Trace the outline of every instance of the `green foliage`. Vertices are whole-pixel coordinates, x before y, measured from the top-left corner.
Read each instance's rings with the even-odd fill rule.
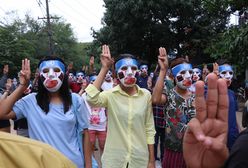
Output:
[[[93,46],[98,46],[104,44],[110,44],[112,55],[116,56],[121,53],[131,53],[136,55],[142,59],[147,60],[150,64],[157,61],[158,48],[163,45],[168,49],[173,48],[177,48],[179,49],[179,53],[183,55],[188,54],[192,58],[202,56],[203,50],[209,43],[210,39],[214,37],[225,29],[230,11],[227,10],[229,4],[224,0],[217,0],[213,1],[207,0],[191,0],[187,1],[179,0],[152,0],[148,1],[136,0],[104,0],[106,9],[106,12],[103,19],[104,27],[99,31],[93,31],[93,35],[94,39]],[[180,44],[183,48],[179,48]]]
[[[9,64],[10,68],[10,72],[11,76],[15,76],[21,67],[21,60],[24,58],[29,58],[31,61],[31,68],[34,73],[40,59],[48,55],[49,51],[47,28],[45,22],[39,21],[34,19],[27,14],[24,19],[20,19],[12,12],[7,20],[8,20],[8,24],[1,20],[2,25],[0,28],[0,51],[1,67],[5,64]],[[52,20],[51,24],[53,44],[54,48],[54,55],[60,56],[67,63],[74,62],[74,68],[77,70],[81,69],[83,60],[83,58],[86,59],[84,49],[85,47],[82,48],[82,44],[78,44],[70,24],[66,23],[61,19],[56,20]]]
[[[245,71],[245,70],[248,66],[248,61],[247,63],[248,57],[248,47],[247,49],[248,43],[248,24],[246,24],[241,27],[236,27],[238,26],[231,27],[226,31],[223,33],[219,34],[219,36],[211,41],[211,44],[205,51],[210,54],[212,58],[219,59],[225,59],[231,64],[232,64],[236,65],[237,69],[237,73],[239,74]]]

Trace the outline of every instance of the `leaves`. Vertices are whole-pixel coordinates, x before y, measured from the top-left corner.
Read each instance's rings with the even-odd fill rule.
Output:
[[[10,76],[16,76],[21,67],[21,59],[28,57],[31,61],[31,69],[35,72],[39,60],[48,54],[48,44],[47,28],[45,22],[40,22],[34,19],[30,16],[26,15],[24,19],[19,19],[14,13],[10,13],[11,16],[9,16],[8,23],[3,24],[3,26],[0,26],[0,53],[1,65],[6,64],[6,63],[10,65]],[[83,52],[80,45],[79,46],[77,42],[70,24],[66,23],[61,19],[51,21],[53,43],[55,55],[60,56],[64,61],[68,63],[72,61],[74,62],[74,68],[78,70],[82,68],[82,56]],[[3,21],[0,22],[3,23]]]
[[[105,0],[106,12],[103,19],[104,27],[98,31],[93,31],[93,35],[94,39],[93,46],[104,44],[109,44],[112,48],[111,50],[114,56],[115,56],[121,53],[131,53],[147,61],[151,64],[157,61],[158,47],[163,46],[169,49],[177,48],[179,50],[179,54],[189,55],[191,59],[195,57],[201,57],[201,62],[205,60],[203,58],[210,58],[202,52],[210,42],[210,40],[225,29],[228,21],[229,11],[227,10],[228,4],[225,0],[212,1],[208,0],[191,0],[187,1],[169,0],[155,0],[145,1],[129,0],[125,1],[115,0]],[[178,48],[180,44],[183,48]]]

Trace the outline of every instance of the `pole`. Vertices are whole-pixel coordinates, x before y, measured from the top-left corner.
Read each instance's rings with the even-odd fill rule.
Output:
[[[51,25],[50,20],[49,7],[48,0],[46,0],[46,5],[47,19],[47,29],[49,41],[49,54],[50,56],[53,55],[53,45],[52,36]]]

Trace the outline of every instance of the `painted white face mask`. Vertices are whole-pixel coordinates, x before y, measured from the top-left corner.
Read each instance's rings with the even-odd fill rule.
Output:
[[[192,84],[192,76],[193,72],[191,64],[183,63],[184,64],[180,64],[172,68],[172,72],[174,77],[176,81],[177,86],[182,89],[187,90],[185,89],[189,89]]]
[[[141,65],[140,67],[140,71],[141,75],[142,75],[146,76],[148,73],[148,66],[146,65]]]
[[[41,79],[43,82],[44,87],[50,92],[55,92],[59,90],[62,84],[64,78],[65,68],[64,64],[61,62],[57,60],[47,60],[49,61],[44,61],[41,63],[39,68],[40,74]]]
[[[230,86],[232,81],[233,75],[233,71],[231,66],[229,65],[223,65],[219,66],[219,72],[220,78],[222,78],[226,80],[227,84],[227,86]]]
[[[195,82],[199,80],[200,80],[201,74],[201,70],[198,68],[194,68],[193,71],[193,77],[192,78],[193,82]]]
[[[17,79],[15,78],[13,78],[13,85],[17,86]]]
[[[106,75],[105,77],[105,81],[111,81],[112,79],[112,72],[109,70]]]
[[[74,81],[74,74],[73,73],[69,73],[68,76],[68,80],[70,81]]]
[[[117,71],[117,76],[121,83],[126,87],[133,87],[136,83],[136,75],[138,68],[138,64],[136,60],[131,58],[124,58],[120,60],[115,64],[115,67]]]
[[[78,83],[82,83],[84,78],[85,78],[85,76],[83,72],[79,72],[76,74],[77,82]]]

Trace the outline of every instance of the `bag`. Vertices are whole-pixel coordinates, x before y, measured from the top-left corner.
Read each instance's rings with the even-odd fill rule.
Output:
[[[77,113],[77,109],[78,105],[77,100],[77,95],[73,93],[70,95],[72,95],[72,99],[73,111],[76,117],[77,122],[76,123],[77,131],[77,135],[79,146],[81,152],[83,153],[83,143],[82,145],[83,136],[82,132],[79,128],[78,115],[80,113]],[[92,156],[92,168],[98,168],[98,164],[93,155]]]

